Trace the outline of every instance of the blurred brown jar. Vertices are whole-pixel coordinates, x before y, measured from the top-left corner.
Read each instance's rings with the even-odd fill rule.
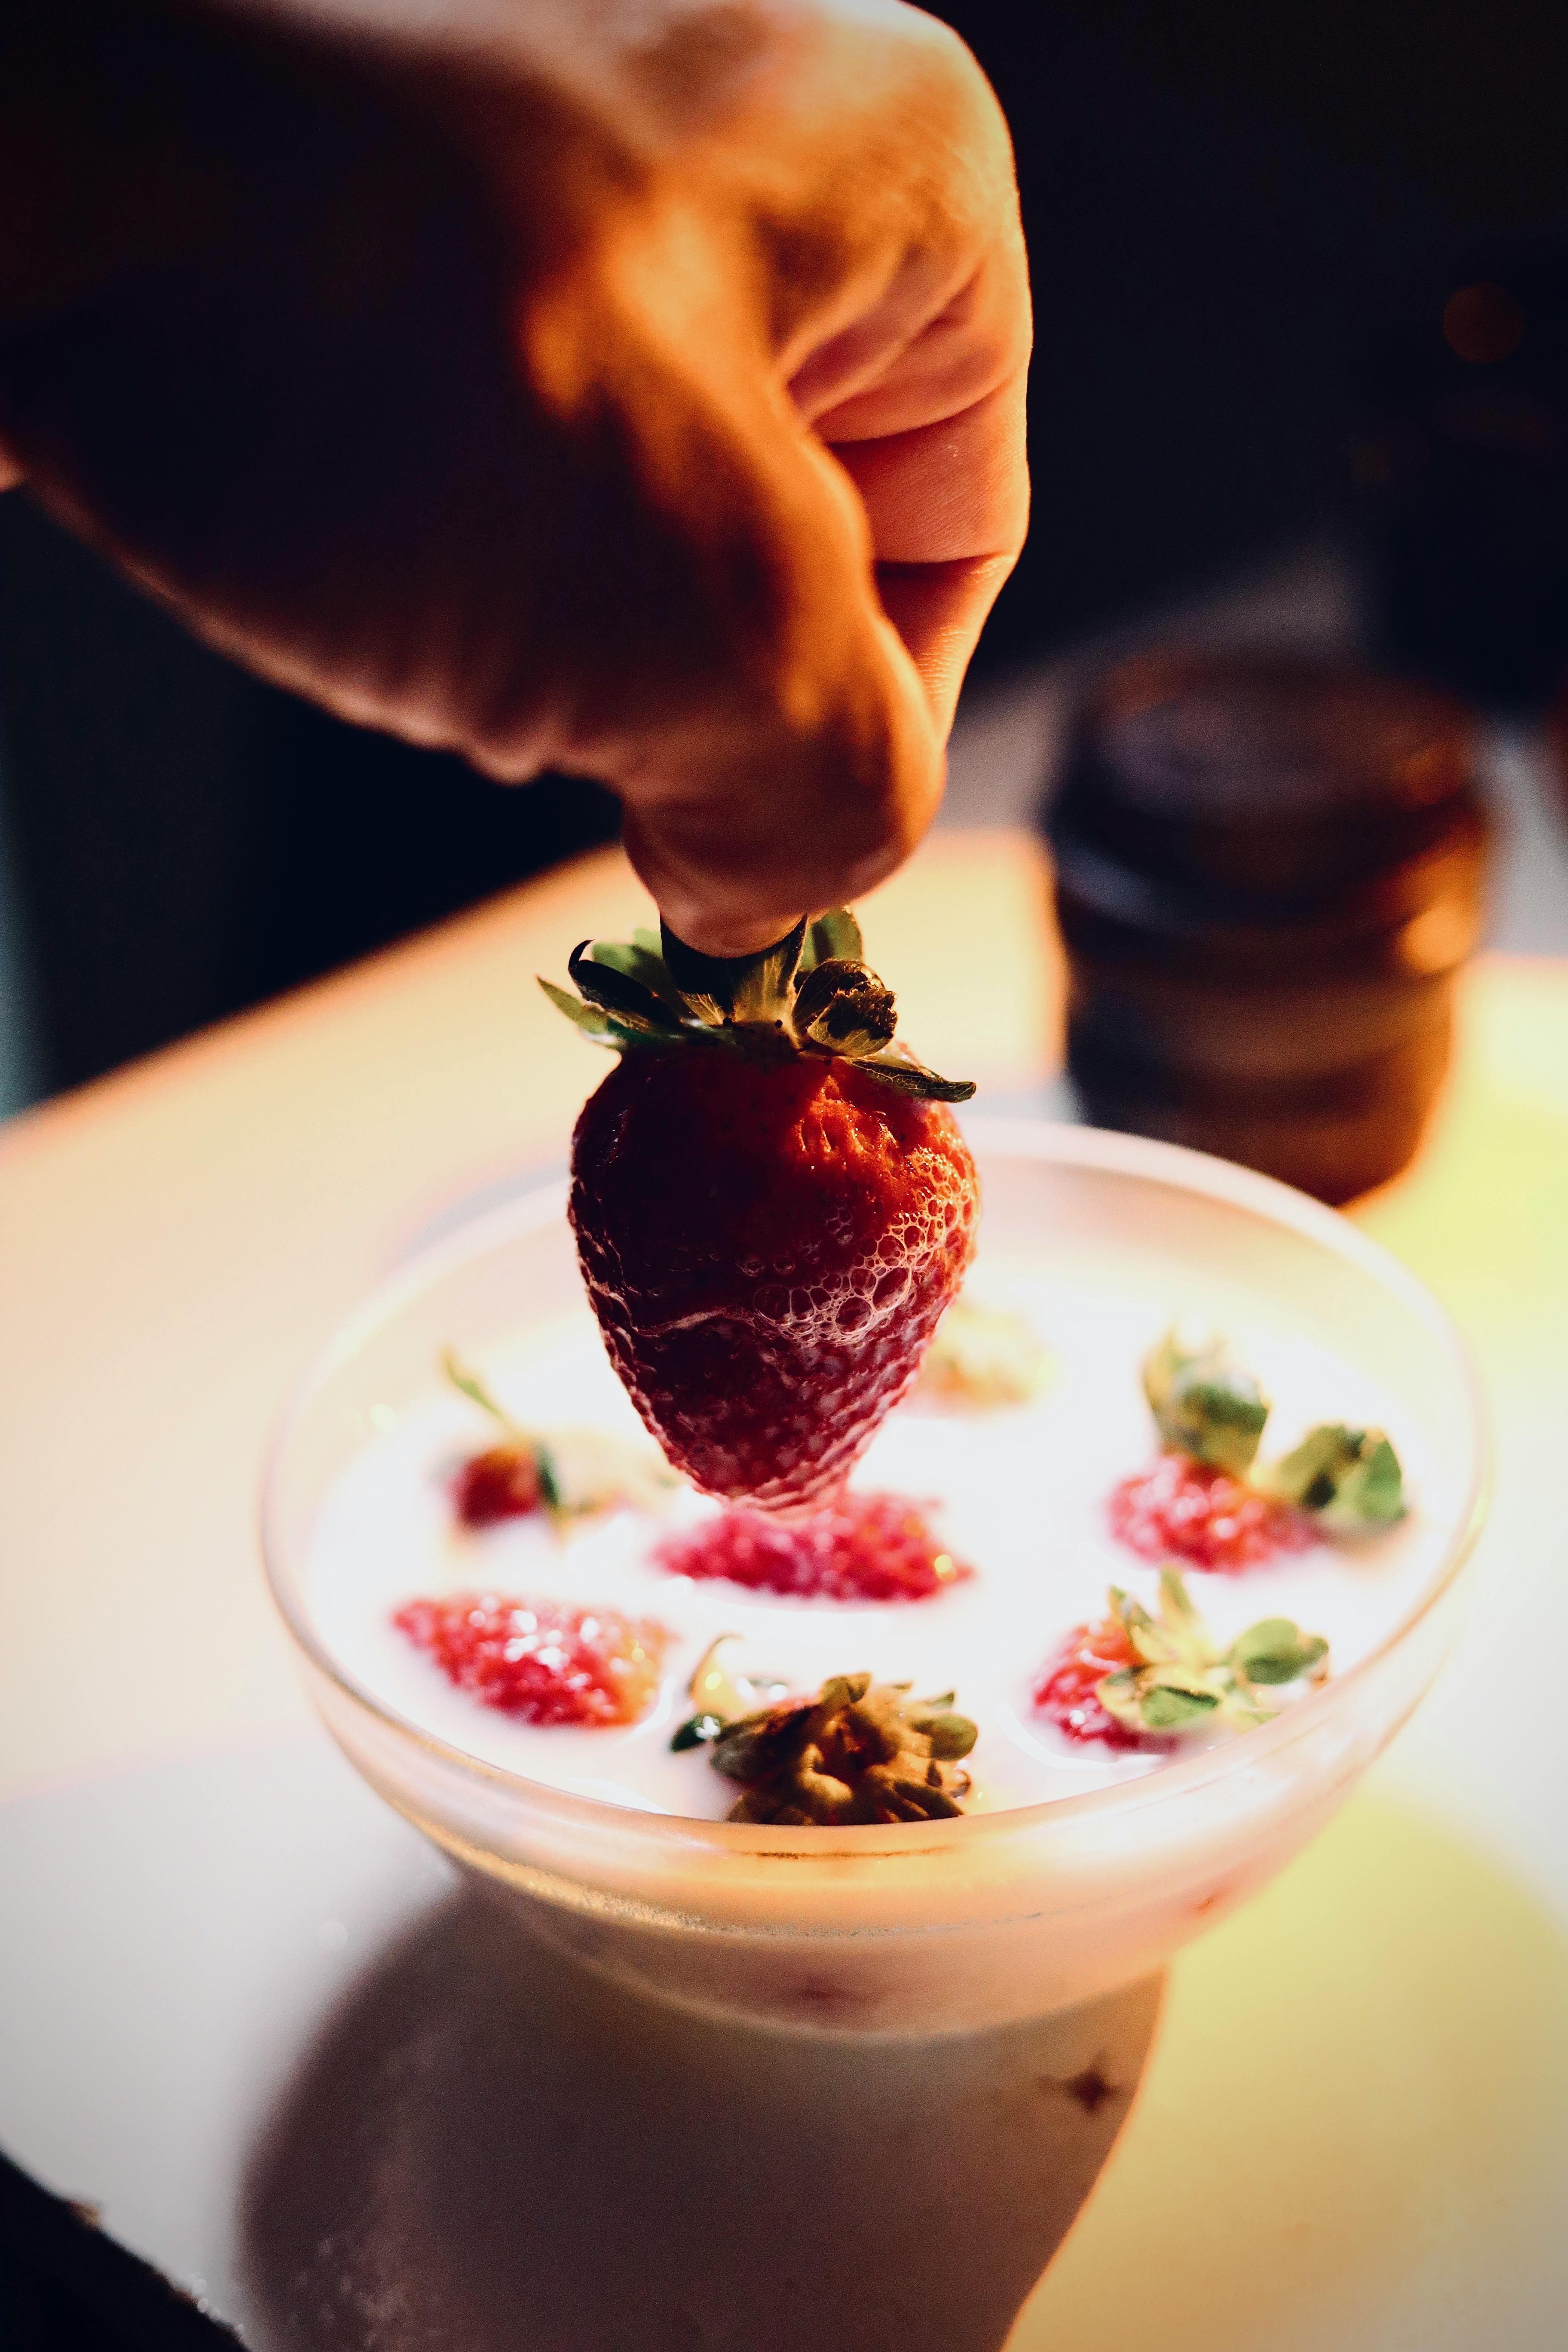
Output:
[[[1358,669],[1270,653],[1175,651],[1138,656],[1100,678],[1080,709],[1047,824],[1056,861],[1056,906],[1069,965],[1068,1072],[1094,1123],[1185,1143],[1257,1167],[1337,1204],[1394,1176],[1412,1157],[1449,1055],[1454,973],[1476,943],[1483,918],[1489,826],[1474,782],[1472,724],[1463,707],[1427,690]]]

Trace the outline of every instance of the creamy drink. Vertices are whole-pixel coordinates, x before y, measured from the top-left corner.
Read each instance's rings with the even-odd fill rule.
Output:
[[[276,1440],[263,1516],[268,1570],[324,1719],[371,1784],[461,1862],[508,1891],[532,1930],[626,1981],[700,2008],[816,2030],[921,2033],[1038,2014],[1144,1975],[1268,1879],[1331,1815],[1427,1686],[1451,1639],[1484,1485],[1484,1437],[1472,1380],[1450,1326],[1410,1276],[1340,1219],[1245,1171],[1124,1136],[975,1125],[984,1208],[968,1295],[984,1313],[891,1413],[852,1474],[854,1506],[832,1577],[778,1577],[778,1522],[736,1539],[721,1508],[665,1474],[602,1349],[557,1192],[537,1194],[439,1246],[366,1302],[300,1389]],[[924,1747],[918,1799],[903,1729],[868,1810],[868,1769],[848,1804],[824,1685],[883,1726],[901,1721]],[[790,1721],[789,1788],[730,1769],[759,1751],[756,1712],[705,1721],[692,1676],[720,1635],[730,1692]],[[505,1711],[524,1671],[563,1687],[609,1631],[623,1671],[571,1691],[600,1706],[595,1724]],[[1302,1433],[1327,1423],[1336,1442],[1385,1430],[1404,1475],[1394,1497],[1369,1444],[1329,1505]],[[1170,1624],[1161,1568],[1169,1535],[1203,1633],[1181,1618],[1171,1672],[1127,1663],[1133,1634],[1157,1650]],[[1224,1513],[1222,1475],[1168,1449],[1256,1440],[1259,1391],[1272,1410]],[[875,1589],[924,1596],[847,1601],[884,1538],[896,1568]],[[1237,1379],[1191,1349],[1190,1325],[1226,1334]],[[479,1460],[522,1435],[549,1454],[524,1465]],[[1128,1727],[1125,1675],[1162,1730]],[[1368,1516],[1381,1532],[1345,1533],[1352,1488]],[[636,1507],[574,1512],[619,1485]],[[460,1654],[479,1613],[484,1657]],[[442,1369],[455,1347],[468,1395]],[[815,1760],[795,1738],[809,1711]]]
[[[700,1745],[672,1751],[671,1736],[691,1713],[690,1676],[716,1636],[732,1634],[724,1663],[761,1691],[814,1692],[829,1675],[859,1672],[954,1701],[977,1729],[963,1809],[970,1814],[1039,1803],[1142,1775],[1241,1732],[1231,1719],[1202,1719],[1168,1737],[1125,1741],[1072,1737],[1037,1699],[1045,1670],[1074,1628],[1105,1619],[1112,1585],[1157,1610],[1158,1564],[1111,1531],[1112,1491],[1160,1455],[1139,1367],[1166,1325],[1198,1309],[1223,1328],[1272,1404],[1259,1460],[1285,1454],[1313,1423],[1346,1423],[1386,1430],[1403,1465],[1408,1508],[1398,1523],[1367,1537],[1325,1537],[1304,1517],[1288,1540],[1235,1573],[1175,1559],[1219,1651],[1257,1621],[1285,1619],[1327,1642],[1326,1673],[1344,1673],[1384,1637],[1417,1599],[1441,1556],[1455,1498],[1418,1426],[1352,1360],[1277,1324],[1239,1286],[1115,1250],[1078,1249],[1069,1268],[983,1257],[971,1291],[1038,1341],[1047,1360],[1037,1393],[1020,1402],[959,1404],[920,1387],[883,1426],[854,1475],[854,1491],[907,1496],[930,1527],[939,1572],[926,1598],[859,1601],[795,1597],[669,1568],[693,1556],[685,1538],[719,1519],[720,1507],[681,1486],[562,1528],[542,1509],[468,1527],[454,1508],[454,1479],[488,1435],[480,1414],[433,1370],[429,1391],[391,1411],[324,1493],[311,1530],[305,1580],[318,1636],[349,1676],[389,1710],[490,1766],[613,1805],[720,1820],[737,1796]],[[591,1725],[523,1720],[455,1684],[395,1621],[410,1603],[460,1595],[604,1612],[648,1628],[649,1666],[637,1721]],[[510,1418],[528,1431],[595,1430],[647,1446],[585,1309],[485,1349],[484,1379]],[[1269,1706],[1295,1704],[1296,1688],[1265,1695]]]

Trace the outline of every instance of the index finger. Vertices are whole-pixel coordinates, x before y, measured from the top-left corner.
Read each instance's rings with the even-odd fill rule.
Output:
[[[963,286],[889,362],[877,379],[810,418],[814,427],[855,483],[868,520],[882,604],[914,658],[940,725],[949,725],[965,667],[987,614],[1024,542],[1029,509],[1025,409],[1031,328],[1026,262],[1016,215],[1004,226]]]

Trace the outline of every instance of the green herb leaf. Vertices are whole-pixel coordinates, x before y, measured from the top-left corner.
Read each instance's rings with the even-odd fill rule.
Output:
[[[1188,1348],[1174,1330],[1168,1332],[1144,1360],[1142,1383],[1163,1444],[1243,1478],[1253,1460],[1270,1409],[1252,1374],[1228,1362],[1223,1342],[1216,1339]]]

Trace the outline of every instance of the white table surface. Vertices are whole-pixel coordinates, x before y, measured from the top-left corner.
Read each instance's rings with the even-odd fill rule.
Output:
[[[1339,1822],[1275,1887],[1177,1963],[1131,2117],[1065,2248],[1025,2301],[1130,2102],[1152,2008],[1139,1996],[1078,2021],[901,2056],[713,2034],[501,1954],[485,1916],[454,1901],[447,1866],[363,1790],[310,1719],[259,1582],[250,1517],[260,1441],[280,1387],[356,1296],[423,1234],[562,1159],[571,1116],[597,1069],[531,985],[587,929],[611,933],[636,913],[636,886],[609,855],[20,1121],[0,1145],[0,2147],[266,2346],[625,2345],[640,2352],[762,2352],[826,2326],[844,2345],[1235,2352],[1266,2339],[1276,2352],[1548,2352],[1568,2307],[1568,1711],[1553,1691],[1568,1633],[1568,870],[1520,752],[1500,758],[1521,843],[1503,891],[1560,955],[1494,954],[1468,980],[1455,1074],[1417,1166],[1357,1213],[1442,1294],[1472,1337],[1498,1417],[1500,1476],[1468,1638],[1445,1681]],[[868,934],[926,1052],[977,1070],[992,1105],[1038,1100],[1056,1062],[1059,987],[1041,928],[1039,856],[1020,833],[947,831],[867,906]],[[1038,697],[974,713],[955,778],[1023,769],[1053,722]],[[1113,2091],[1090,2115],[1062,2088],[1094,2062]]]

